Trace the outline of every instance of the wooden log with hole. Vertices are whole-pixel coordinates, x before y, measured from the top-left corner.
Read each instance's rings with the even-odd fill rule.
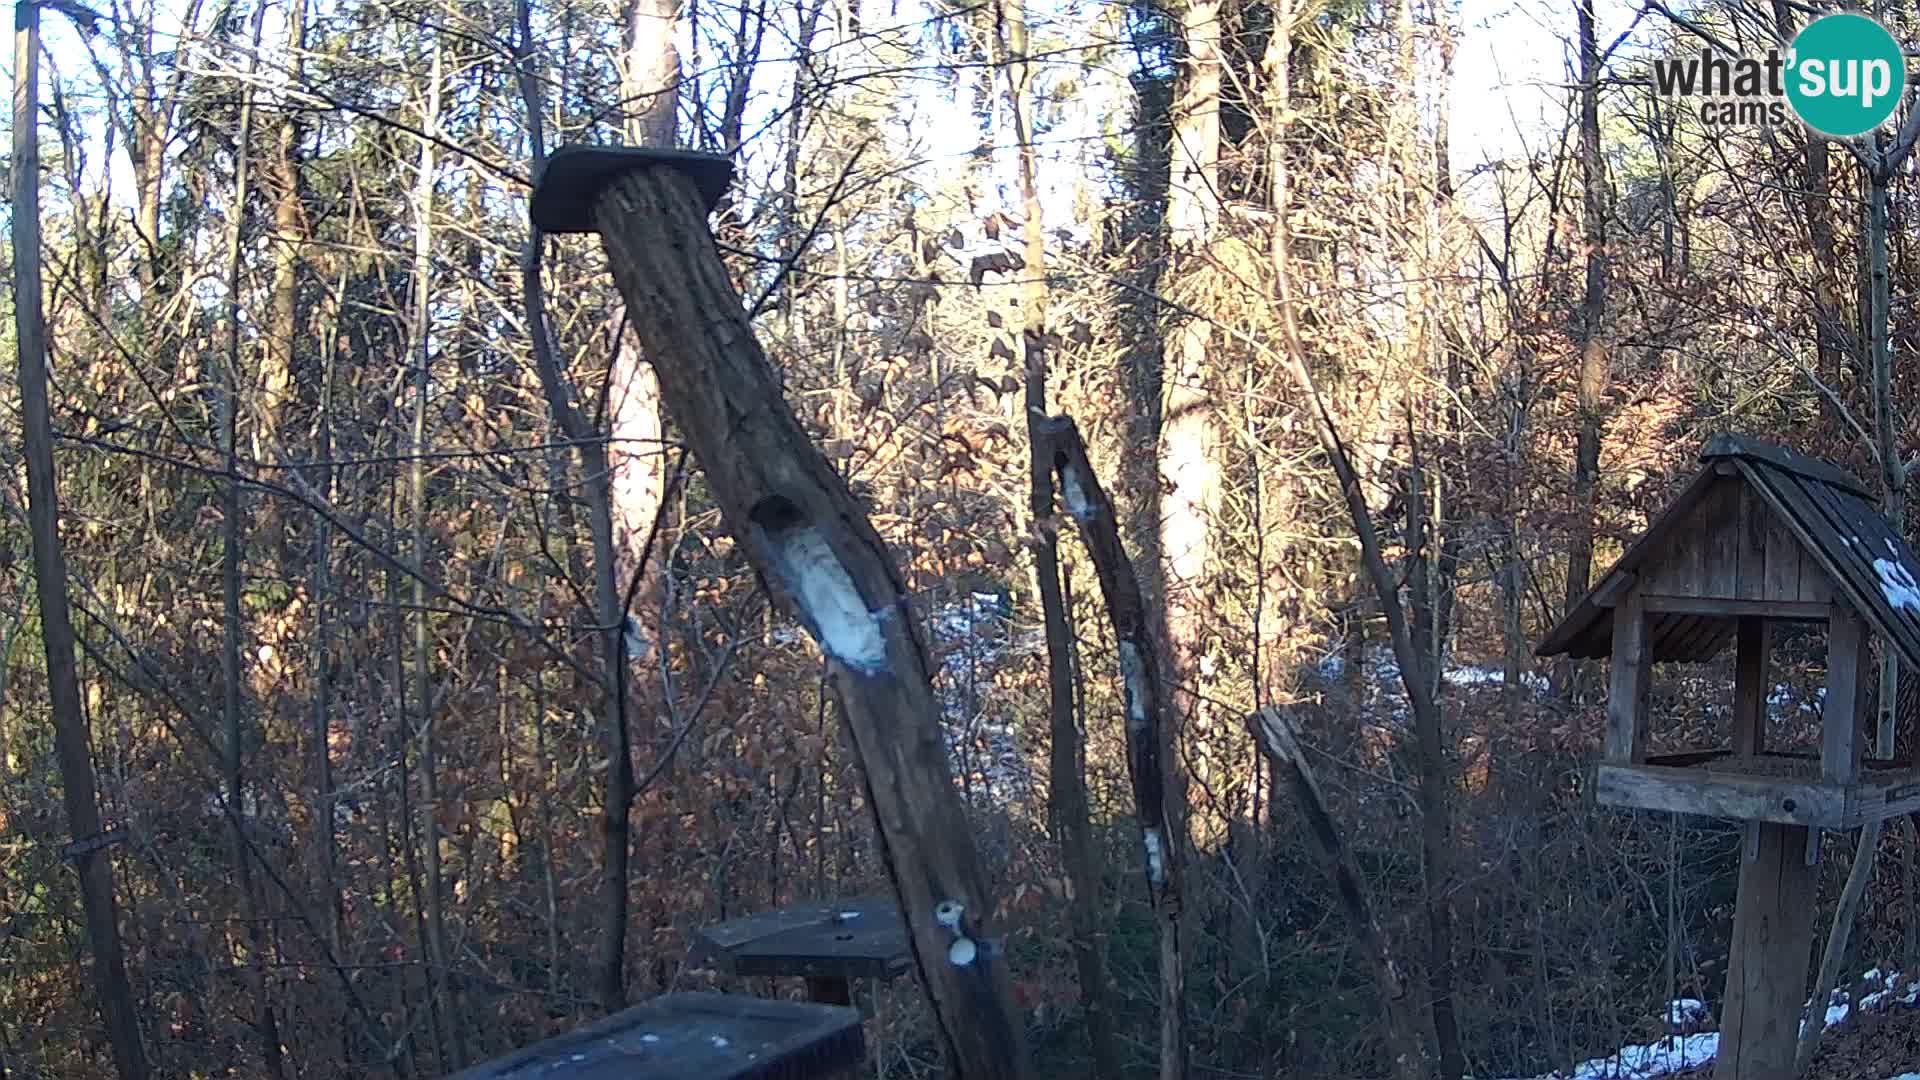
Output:
[[[1029,1076],[1023,1025],[1012,1004],[1004,945],[994,932],[996,911],[950,769],[928,662],[899,573],[861,505],[799,424],[758,341],[709,231],[707,216],[730,182],[732,165],[723,157],[676,151],[570,145],[549,157],[536,181],[530,212],[535,226],[548,233],[597,231],[643,351],[658,375],[664,411],[685,437],[729,530],[778,603],[800,619],[823,651],[862,769],[913,961],[929,1000],[934,1037],[955,1076],[984,1080]]]

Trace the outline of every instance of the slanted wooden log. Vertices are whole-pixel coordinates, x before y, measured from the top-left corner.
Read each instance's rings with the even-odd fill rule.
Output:
[[[1372,968],[1387,1023],[1389,1050],[1394,1075],[1402,1080],[1422,1080],[1431,1075],[1418,1017],[1408,998],[1405,981],[1394,959],[1390,941],[1372,912],[1368,891],[1351,848],[1345,843],[1327,805],[1316,776],[1301,751],[1294,724],[1278,710],[1270,706],[1248,717],[1249,728],[1259,749],[1289,781],[1308,832],[1325,863],[1341,905]]]
[[[1055,416],[1030,425],[1037,453],[1044,453],[1052,460],[1063,504],[1079,528],[1094,565],[1116,637],[1125,710],[1128,767],[1142,838],[1149,895],[1159,923],[1162,1008],[1161,1079],[1167,1080],[1184,1075],[1187,1061],[1182,940],[1181,936],[1183,824],[1169,798],[1166,761],[1170,746],[1167,725],[1168,703],[1159,669],[1159,652],[1143,600],[1136,570],[1121,542],[1112,503],[1090,465],[1083,441],[1071,417]]]
[[[572,147],[552,157],[534,192],[534,220],[543,228],[583,228],[587,205],[646,356],[655,365],[666,411],[684,434],[730,531],[775,598],[802,621],[824,653],[861,762],[886,861],[932,1009],[937,1035],[955,1076],[976,1080],[1029,1075],[1023,1030],[1013,1008],[1003,945],[992,935],[994,909],[954,782],[926,658],[899,574],[863,508],[799,425],[757,340],[713,241],[705,218],[724,180],[726,160],[681,153]]]

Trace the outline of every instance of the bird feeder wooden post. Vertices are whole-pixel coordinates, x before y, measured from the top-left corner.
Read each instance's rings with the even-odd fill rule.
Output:
[[[716,248],[706,218],[731,179],[731,165],[722,157],[673,151],[572,146],[551,155],[536,182],[531,204],[532,223],[548,232],[598,231],[643,350],[658,374],[663,405],[694,453],[729,530],[772,594],[806,626],[823,651],[859,757],[889,871],[943,1050],[955,1076],[984,1080],[1028,1076],[1023,1025],[1012,1006],[1004,945],[993,936],[994,907],[950,769],[927,659],[899,574],[863,509],[790,411]]]
[[[1920,560],[1872,505],[1872,495],[1858,480],[1829,464],[1755,441],[1722,434],[1702,451],[1703,470],[1536,649],[1537,655],[1611,659],[1604,757],[1594,768],[1594,790],[1599,803],[1739,820],[1747,823],[1715,1075],[1720,1080],[1791,1080],[1807,984],[1821,829],[1847,830],[1920,808],[1920,773],[1911,762],[1863,758],[1870,636],[1910,667],[1920,666]],[[1649,756],[1649,675],[1654,661],[1710,661],[1730,642],[1735,646],[1735,681],[1727,745]],[[1827,681],[1817,753],[1769,746],[1767,662],[1773,627],[1795,622],[1827,625]]]

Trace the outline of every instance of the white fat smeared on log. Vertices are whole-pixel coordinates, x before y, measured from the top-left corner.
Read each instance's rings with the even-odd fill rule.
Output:
[[[1143,830],[1143,834],[1147,863],[1147,870],[1150,881],[1156,885],[1161,884],[1164,880],[1164,864],[1160,831],[1156,828],[1150,827]]]
[[[1118,644],[1119,665],[1125,686],[1126,698],[1127,723],[1132,727],[1144,729],[1149,727],[1146,661],[1137,646],[1131,642],[1123,641]]]
[[[811,525],[770,534],[767,540],[773,546],[779,574],[823,651],[846,666],[866,674],[877,674],[887,666],[885,643],[878,615],[868,610],[853,580],[818,529]]]
[[[1060,474],[1062,498],[1069,513],[1077,521],[1085,523],[1092,519],[1094,512],[1093,504],[1087,493],[1087,488],[1079,474],[1079,470],[1071,465],[1060,468]]]

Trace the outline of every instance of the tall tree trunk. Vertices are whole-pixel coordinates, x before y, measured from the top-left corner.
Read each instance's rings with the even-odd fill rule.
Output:
[[[59,532],[59,512],[54,463],[41,272],[38,127],[39,3],[35,0],[16,2],[11,220],[15,330],[34,575],[39,604],[55,745],[70,833],[75,841],[96,839],[102,833],[86,719],[82,709],[75,660],[76,638],[70,616],[67,572]],[[148,1072],[133,993],[123,955],[108,845],[92,844],[79,848],[72,860],[79,882],[98,1001],[121,1080],[144,1080]]]
[[[261,376],[262,413],[268,438],[281,436],[281,422],[292,388],[298,330],[299,271],[304,244],[305,216],[302,209],[300,145],[302,111],[288,108],[280,123],[274,168],[276,189],[273,219],[273,271],[269,316]],[[288,86],[304,86],[306,0],[289,0],[286,13],[286,42]]]
[[[310,739],[314,773],[316,844],[320,847],[321,871],[328,902],[326,914],[329,945],[340,956],[345,906],[342,884],[338,871],[337,807],[332,774],[331,728],[335,669],[331,639],[332,595],[331,566],[331,527],[327,516],[316,510],[312,517],[313,540],[309,584],[315,611],[313,658],[315,689]],[[322,345],[315,453],[319,462],[314,488],[326,505],[333,505],[335,472],[331,462],[335,360],[339,342],[340,307],[330,309],[329,329]],[[345,275],[343,271],[333,295],[345,296]]]
[[[421,842],[425,860],[430,1006],[447,1018],[444,1027],[454,1068],[463,1068],[467,1059],[466,1034],[456,999],[448,993],[449,967],[441,854],[438,749],[432,674],[433,651],[428,579],[430,554],[426,526],[425,456],[428,451],[426,433],[432,354],[433,211],[437,162],[434,139],[440,125],[443,75],[442,50],[437,40],[430,45],[432,52],[413,199],[414,249],[410,280],[414,392],[409,479],[411,507],[411,546],[415,564],[412,578],[413,634],[412,694],[417,710],[422,796]]]
[[[242,386],[241,308],[243,227],[249,195],[254,98],[251,88],[242,90],[235,141],[234,186],[226,224],[227,258],[226,350],[221,415],[221,438],[226,470],[222,523],[223,639],[222,659],[224,751],[227,813],[231,828],[234,862],[247,918],[247,981],[259,1018],[255,1026],[261,1042],[262,1059],[272,1076],[285,1076],[277,1018],[265,974],[264,909],[253,872],[252,849],[244,830],[251,815],[243,775],[244,752],[241,683],[242,585],[240,559],[243,526],[237,448],[237,432]],[[258,56],[264,7],[254,12],[253,55]]]
[[[1212,398],[1208,389],[1211,324],[1198,318],[1183,317],[1176,324],[1166,366],[1163,415],[1158,449],[1161,497],[1159,537],[1164,570],[1164,614],[1178,741],[1191,724],[1202,735],[1207,724],[1200,689],[1206,675],[1202,583],[1210,553],[1210,532],[1220,493]],[[1169,171],[1168,229],[1176,274],[1203,261],[1221,210],[1220,173],[1222,39],[1220,0],[1190,0],[1180,15],[1186,54],[1183,92],[1175,113]]]
[[[1047,416],[1048,359],[1046,349],[1048,296],[1043,211],[1038,188],[1028,100],[1031,79],[1025,0],[1005,0],[1000,10],[1005,36],[1009,106],[1018,139],[1024,237],[1023,333],[1026,420],[1029,443],[1029,508],[1034,524],[1032,547],[1048,657],[1051,811],[1071,892],[1069,907],[1073,948],[1095,1075],[1107,1078],[1121,1075],[1108,994],[1106,962],[1096,903],[1100,882],[1099,864],[1092,840],[1081,736],[1075,713],[1071,630],[1062,587],[1056,533],[1043,525],[1054,513],[1053,465],[1034,429]]]
[[[629,818],[634,780],[629,750],[624,608],[616,576],[617,559],[607,441],[597,438],[561,372],[546,320],[542,276],[542,234],[533,228],[523,249],[520,263],[523,307],[534,364],[556,426],[579,452],[585,480],[594,568],[594,600],[600,632],[606,744],[608,763],[601,824],[605,858],[602,882],[603,951],[596,965],[596,990],[601,1008],[611,1014],[626,1002],[626,946],[628,914]],[[519,0],[514,70],[524,105],[532,167],[536,172],[544,160],[544,118],[540,85],[533,68],[529,0]],[[648,369],[648,380],[656,376],[636,356],[628,364]]]
[[[1597,40],[1593,0],[1576,0],[1581,75],[1579,155],[1583,195],[1582,231],[1585,254],[1585,285],[1578,323],[1580,342],[1577,403],[1579,425],[1572,484],[1574,502],[1572,535],[1569,540],[1565,608],[1569,611],[1588,591],[1592,570],[1595,522],[1595,494],[1600,446],[1603,397],[1609,376],[1605,323],[1607,292],[1605,176],[1601,154],[1598,101],[1601,59]],[[1564,666],[1561,693],[1572,692],[1571,665]]]

